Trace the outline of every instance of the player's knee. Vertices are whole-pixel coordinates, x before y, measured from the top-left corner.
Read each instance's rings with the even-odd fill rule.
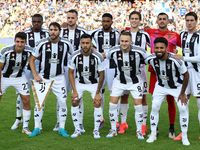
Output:
[[[179,110],[179,113],[184,113],[188,110],[185,109],[187,109],[185,105],[180,105],[178,106]]]
[[[97,102],[95,99],[94,103],[94,107],[97,108],[101,107],[101,102]]]
[[[75,107],[77,107],[79,105],[79,101],[75,100],[72,101],[72,106]]]
[[[160,110],[160,105],[157,103],[153,103],[152,106],[152,111],[157,112]]]

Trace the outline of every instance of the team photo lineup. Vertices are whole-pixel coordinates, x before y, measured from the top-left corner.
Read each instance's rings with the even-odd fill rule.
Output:
[[[31,27],[25,30],[17,32],[14,36],[14,44],[4,46],[0,52],[0,102],[7,88],[11,86],[15,88],[17,96],[16,105],[16,119],[10,130],[16,130],[21,123],[22,125],[22,133],[27,134],[31,138],[36,138],[41,134],[48,134],[42,132],[42,120],[45,109],[45,102],[48,98],[49,91],[56,95],[57,103],[57,122],[53,130],[61,136],[75,138],[79,136],[84,136],[85,131],[83,122],[84,114],[84,99],[83,92],[88,91],[91,95],[94,106],[94,129],[90,131],[94,138],[98,139],[104,136],[107,138],[115,138],[119,134],[124,134],[129,127],[127,123],[127,115],[129,107],[129,94],[133,100],[135,112],[134,116],[136,127],[134,134],[138,140],[144,140],[148,143],[153,143],[157,138],[159,134],[159,130],[158,126],[161,104],[166,100],[168,104],[169,122],[169,133],[168,137],[176,141],[181,140],[182,144],[186,146],[190,145],[188,136],[189,116],[189,104],[191,94],[196,98],[198,110],[198,121],[200,122],[200,35],[198,28],[198,16],[196,12],[192,11],[186,12],[184,18],[186,29],[178,33],[167,29],[170,22],[169,14],[162,12],[158,13],[156,17],[157,28],[151,28],[148,26],[141,27],[142,16],[140,11],[134,10],[130,12],[128,18],[131,26],[125,26],[117,29],[112,27],[115,20],[111,12],[106,12],[101,14],[101,27],[96,29],[90,30],[86,29],[78,24],[79,12],[75,9],[69,9],[66,13],[66,22],[50,22],[47,29],[43,27],[44,17],[39,12],[31,16]],[[105,90],[109,90],[109,112],[105,112],[110,117],[110,130],[107,135],[100,134],[101,129],[105,126],[104,110],[105,97],[104,99]],[[74,127],[74,133],[69,133],[65,130],[67,115],[70,111]],[[175,131],[174,127],[176,112],[176,104],[178,109],[181,132],[175,136]],[[29,131],[29,123],[31,116],[31,110],[34,110],[34,127],[33,131]],[[35,107],[30,105],[30,94],[32,90],[35,102]],[[66,101],[69,94],[71,98],[71,110],[68,109]],[[150,134],[147,134],[146,119],[150,120]],[[148,101],[153,101],[150,110],[148,114]],[[147,94],[151,94],[153,99],[147,99]],[[147,79],[147,72],[150,72],[150,80]],[[181,53],[177,50],[181,47]]]

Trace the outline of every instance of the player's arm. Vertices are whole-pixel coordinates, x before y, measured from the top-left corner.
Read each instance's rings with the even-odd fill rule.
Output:
[[[74,71],[74,69],[69,68],[68,74],[70,83],[71,83],[72,89],[73,91],[71,95],[71,100],[73,101],[74,100],[78,100],[79,99],[75,84]]]
[[[180,94],[178,98],[178,101],[181,100],[181,104],[187,105],[187,102],[188,100],[185,93],[186,88],[188,84],[189,76],[189,74],[187,70],[183,75],[184,77],[182,85],[182,88]]]
[[[104,80],[104,71],[100,71],[99,74],[99,80],[97,89],[94,99],[95,102],[94,103],[95,105],[100,106],[101,102],[101,95],[100,94],[101,90]]]
[[[35,56],[31,55],[29,62],[30,67],[34,78],[36,80],[34,81],[41,82],[42,80],[42,78],[37,74],[35,66],[35,63],[34,63],[37,58]]]
[[[1,74],[2,70],[2,69],[4,65],[4,63],[0,62],[0,93],[2,93],[1,84],[1,80],[2,72]],[[1,99],[0,98],[0,100],[1,100]]]

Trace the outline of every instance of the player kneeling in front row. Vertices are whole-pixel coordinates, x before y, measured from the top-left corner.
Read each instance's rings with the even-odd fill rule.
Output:
[[[73,91],[71,97],[72,102],[71,113],[73,122],[75,127],[75,132],[70,137],[74,138],[78,137],[81,133],[79,123],[79,103],[81,98],[82,98],[84,91],[86,91],[90,92],[93,100],[95,109],[94,110],[94,116],[95,122],[93,134],[96,139],[100,138],[99,129],[102,114],[101,101],[101,92],[100,94],[101,89],[104,79],[104,68],[102,63],[103,59],[102,55],[98,52],[91,49],[92,43],[92,38],[91,36],[87,34],[83,34],[81,37],[81,43],[80,41],[81,49],[76,51],[72,54],[71,59],[69,62],[69,78],[72,88]],[[74,78],[74,70],[76,70],[76,78]]]
[[[24,70],[28,64],[28,62],[32,52],[32,48],[28,46],[25,46],[27,42],[26,40],[27,38],[26,34],[23,32],[18,32],[15,36],[14,43],[15,41],[15,45],[7,46],[2,49],[0,53],[0,101],[2,97],[6,90],[9,86],[13,86],[19,93],[22,99],[23,105],[23,126],[22,133],[31,134],[30,129],[29,131],[28,126],[31,114],[30,97],[30,92],[28,86],[28,82],[25,76],[24,71]],[[2,76],[1,78],[1,74],[3,74]]]
[[[164,37],[159,37],[154,40],[154,45],[155,43],[154,49],[155,53],[150,56],[145,60],[146,64],[152,65],[156,73],[158,79],[156,83],[152,98],[152,108],[150,116],[151,132],[151,134],[147,141],[149,143],[153,143],[156,139],[156,131],[158,123],[159,117],[159,111],[162,103],[167,95],[170,95],[174,97],[179,109],[180,115],[180,122],[182,133],[182,141],[183,145],[190,145],[190,144],[187,137],[188,125],[188,116],[189,116],[187,108],[187,103],[188,101],[185,94],[185,90],[187,86],[189,78],[189,74],[185,65],[183,61],[174,58],[174,54],[172,53],[167,52],[167,47],[168,43],[167,39],[163,38]],[[181,78],[181,74],[183,74],[183,81]]]
[[[113,82],[110,96],[109,111],[111,125],[111,129],[109,134],[105,137],[110,138],[117,135],[116,129],[117,111],[117,104],[120,97],[123,93],[125,90],[130,91],[131,94],[133,98],[135,107],[135,118],[137,129],[137,135],[138,139],[144,139],[141,130],[143,119],[142,98],[142,82],[139,69],[140,69],[140,65],[146,57],[150,54],[143,49],[137,46],[131,45],[132,41],[131,33],[129,32],[122,32],[120,36],[120,46],[117,46],[113,48],[107,53],[106,54],[106,58],[108,59],[112,59],[115,61],[117,68],[116,66],[117,71]]]

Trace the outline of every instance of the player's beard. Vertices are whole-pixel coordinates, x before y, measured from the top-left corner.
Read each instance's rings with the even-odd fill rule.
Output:
[[[56,37],[56,34],[54,38],[53,38],[50,36],[52,40],[56,40],[59,36],[58,34]]]
[[[105,31],[109,31],[111,27],[110,25],[108,28],[103,27],[103,28]]]
[[[90,51],[91,47],[91,46],[85,51],[86,50],[81,50],[86,54]],[[86,47],[82,49],[88,48]]]
[[[158,59],[162,59],[166,53],[165,51],[161,56],[158,56],[156,53],[156,56]]]

